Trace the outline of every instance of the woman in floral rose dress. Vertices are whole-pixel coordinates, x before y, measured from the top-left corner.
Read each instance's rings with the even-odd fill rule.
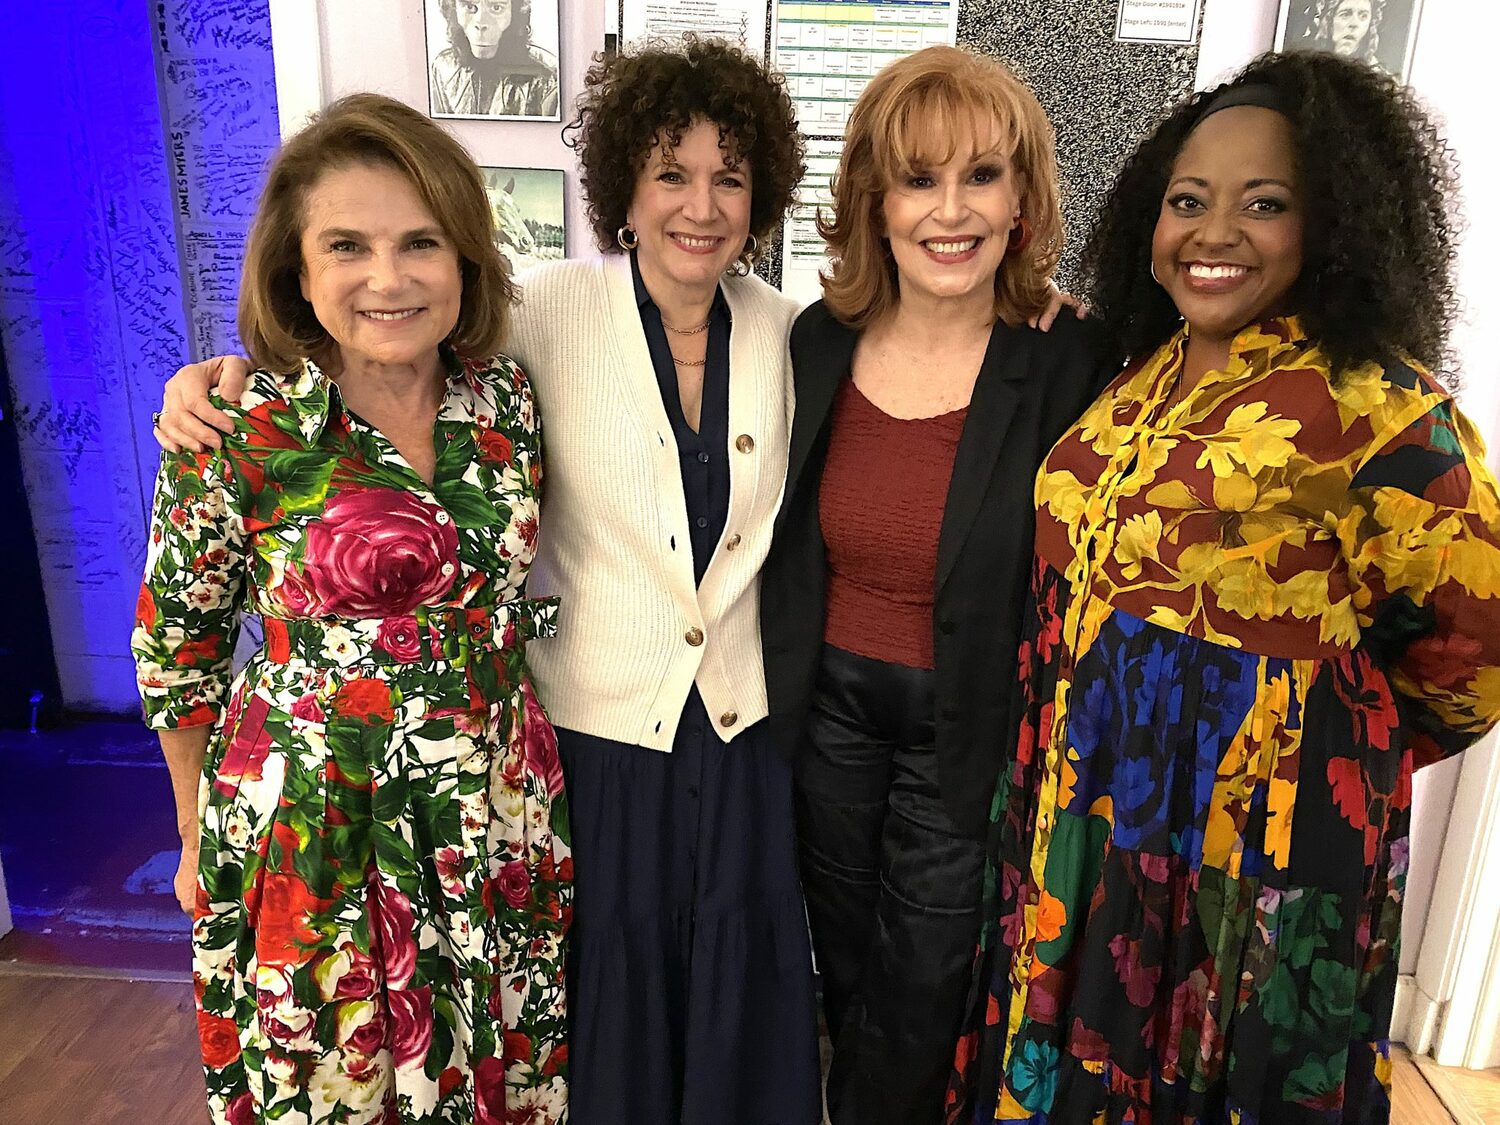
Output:
[[[524,598],[537,530],[540,444],[526,376],[497,350],[513,291],[492,242],[480,173],[459,145],[421,115],[386,98],[359,94],[335,104],[277,155],[247,247],[239,330],[261,369],[238,404],[224,404],[236,427],[219,450],[164,458],[133,645],[146,712],[171,766],[184,849],[177,890],[193,917],[194,972],[210,1111],[215,1122],[552,1123],[566,1116],[563,950],[571,899],[567,820],[554,734],[526,676],[525,641],[551,631],[554,606]],[[237,677],[229,667],[241,610],[264,617],[264,642]]]

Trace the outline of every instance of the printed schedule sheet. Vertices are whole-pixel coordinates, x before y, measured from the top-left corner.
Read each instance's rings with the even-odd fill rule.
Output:
[[[780,2],[775,4],[774,63],[783,72],[796,106],[801,129],[809,136],[842,137],[851,108],[871,77],[889,62],[928,46],[955,42],[957,0],[817,0],[813,2]]]

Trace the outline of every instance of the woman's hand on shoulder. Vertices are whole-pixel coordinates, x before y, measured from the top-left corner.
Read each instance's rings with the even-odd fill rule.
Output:
[[[1048,290],[1048,304],[1042,312],[1028,320],[1029,326],[1045,332],[1049,331],[1064,307],[1072,309],[1076,317],[1081,318],[1087,315],[1087,306],[1080,298],[1061,291],[1054,283],[1049,281]]]
[[[190,451],[197,452],[221,446],[220,432],[231,433],[235,424],[228,414],[212,405],[208,393],[216,389],[222,399],[237,402],[246,387],[251,369],[248,360],[238,356],[220,356],[180,368],[165,386],[161,411],[155,416],[153,434],[161,447],[170,452]]]

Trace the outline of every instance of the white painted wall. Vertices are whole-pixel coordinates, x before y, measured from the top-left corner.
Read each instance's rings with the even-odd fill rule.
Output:
[[[1201,29],[1196,83],[1199,89],[1205,89],[1226,79],[1233,71],[1272,46],[1279,6],[1276,0],[1207,0]]]

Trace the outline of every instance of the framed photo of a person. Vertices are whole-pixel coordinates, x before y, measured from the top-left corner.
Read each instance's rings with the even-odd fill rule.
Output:
[[[556,261],[565,257],[564,174],[561,170],[483,167],[481,171],[495,222],[497,246],[515,273],[546,261]]]
[[[1278,22],[1276,48],[1282,51],[1304,50],[1321,51],[1363,60],[1393,75],[1403,82],[1408,78],[1423,0],[1282,0]]]
[[[558,51],[559,39],[558,0],[424,0],[430,109],[432,117],[560,121]]]

